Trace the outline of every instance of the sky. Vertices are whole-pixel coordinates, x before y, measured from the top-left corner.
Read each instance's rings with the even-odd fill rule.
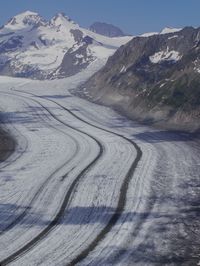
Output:
[[[2,25],[9,19],[15,15],[24,11],[28,10],[37,12],[47,19],[49,19],[59,12],[63,12],[81,26],[88,28],[92,23],[97,21],[110,23],[120,27],[124,32],[135,35],[147,32],[159,31],[165,27],[177,27],[192,26],[196,27],[200,26],[200,0],[0,0],[0,25]]]

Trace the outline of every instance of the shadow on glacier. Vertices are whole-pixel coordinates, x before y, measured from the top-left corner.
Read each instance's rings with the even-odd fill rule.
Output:
[[[131,223],[138,221],[140,227],[144,219],[152,220],[153,227],[147,233],[145,240],[136,245],[130,248],[130,241],[128,248],[119,248],[119,246],[108,246],[106,251],[109,251],[109,257],[103,257],[93,258],[93,262],[92,265],[114,265],[120,262],[119,258],[129,253],[128,261],[134,263],[139,263],[139,265],[145,265],[145,263],[151,263],[147,265],[191,265],[186,263],[193,261],[193,255],[194,237],[198,238],[198,226],[195,227],[194,234],[191,230],[185,231],[184,236],[178,232],[176,225],[180,223],[180,225],[188,223],[188,228],[191,229],[190,224],[194,219],[199,220],[200,216],[200,209],[197,202],[190,202],[191,205],[194,205],[194,210],[184,209],[186,210],[180,210],[180,214],[152,212],[153,213],[146,212],[142,213],[134,212],[126,212],[121,215],[118,223],[122,224],[126,219],[126,222]],[[59,224],[68,225],[83,225],[99,223],[104,226],[109,220],[115,212],[114,208],[102,206],[98,207],[82,207],[78,207],[71,208],[67,211],[64,218],[59,221]],[[24,210],[24,207],[21,207],[14,204],[0,204],[0,234],[4,230],[8,224],[8,222],[15,218],[17,219],[18,214]],[[23,219],[18,226],[21,227],[31,228],[35,226],[46,226],[51,222],[42,218],[43,217],[42,213],[35,213],[28,207],[28,217]],[[131,226],[129,236],[133,239],[138,238],[142,232],[141,229],[132,231],[132,227]],[[82,265],[88,265],[83,262]],[[179,228],[183,231],[182,227]]]
[[[169,142],[181,142],[191,141],[195,139],[195,134],[191,134],[183,132],[171,131],[156,131],[150,132],[146,131],[144,132],[132,135],[135,138],[142,141],[150,143]]]
[[[195,200],[189,200],[185,198],[177,199],[173,198],[165,199],[161,197],[160,199],[155,199],[153,198],[148,200],[150,201],[158,203],[159,201],[166,204],[178,204],[180,200],[184,205],[184,207],[178,211],[173,213],[163,212],[151,212],[151,210],[144,212],[123,212],[120,216],[118,223],[125,221],[129,223],[133,223],[139,220],[153,220],[157,221],[160,219],[166,219],[172,224],[176,224],[183,221],[186,222],[192,221],[195,218],[200,218],[200,207],[199,203]],[[93,224],[97,223],[106,224],[108,221],[114,214],[116,209],[107,207],[101,206],[99,207],[76,207],[69,209],[67,213],[66,218],[61,221],[61,223],[66,224],[82,225],[85,224]],[[164,231],[164,222],[159,228],[160,231]]]
[[[182,200],[185,207],[173,213],[163,212],[151,212],[151,210],[144,212],[127,212],[119,213],[119,218],[117,222],[118,224],[122,224],[124,221],[128,223],[134,223],[138,221],[138,220],[142,221],[147,220],[152,221],[159,222],[159,227],[157,228],[159,232],[163,232],[167,229],[169,224],[173,225],[173,226],[184,221],[184,223],[191,222],[195,219],[200,218],[200,209],[199,202],[195,201],[187,201],[187,199],[166,199],[163,198],[158,201],[162,201],[163,203],[176,204],[176,201]],[[96,207],[82,207],[78,206],[66,210],[64,216],[58,220],[58,224],[69,225],[76,225],[99,224],[107,224],[111,218],[116,212],[114,208],[102,206]],[[2,230],[9,222],[9,220],[13,220],[17,219],[18,215],[25,210],[28,211],[20,223],[22,226],[40,226],[45,226],[52,222],[51,220],[45,219],[43,213],[38,213],[33,211],[32,207],[24,207],[16,205],[4,204],[0,204],[0,229]],[[149,199],[153,201],[156,199]]]
[[[188,247],[188,250],[184,253],[182,255],[180,250],[173,250],[168,247],[162,247],[158,248],[155,243],[141,243],[136,248],[133,244],[133,248],[129,247],[130,248],[120,248],[116,246],[112,246],[104,248],[104,252],[105,250],[109,256],[102,257],[100,256],[92,259],[89,265],[93,266],[100,265],[112,266],[115,265],[133,265],[141,266],[145,265],[152,266],[168,266],[166,265],[175,266],[179,265],[184,266],[189,266],[198,265],[199,260],[197,256],[193,256],[191,247]],[[84,266],[88,266],[88,262],[82,262],[81,265]]]
[[[52,99],[61,99],[70,98],[73,96],[69,95],[43,95],[41,96],[36,96],[39,98],[46,98],[49,99],[47,98]]]
[[[43,107],[41,107],[30,106],[26,108],[25,111],[15,112],[4,112],[0,113],[0,122],[3,124],[11,124],[9,123],[16,124],[27,124],[40,123],[44,121],[45,120],[50,120],[51,116]],[[51,111],[53,109],[60,109],[56,107],[51,107]]]
[[[17,218],[19,217],[20,213],[21,213],[25,210],[29,210],[32,208],[28,207],[25,207],[19,206],[15,204],[11,204],[7,203],[8,204],[0,204],[0,235],[2,231],[6,231],[9,225],[15,220],[17,223]]]
[[[106,125],[110,127],[111,128],[127,128],[125,127],[130,128],[141,128],[142,126],[142,124],[140,124],[134,121],[130,120],[125,117],[121,116],[116,116],[118,117],[112,117],[112,118],[107,120]]]

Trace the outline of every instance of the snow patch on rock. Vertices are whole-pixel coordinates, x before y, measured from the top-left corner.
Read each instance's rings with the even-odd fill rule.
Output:
[[[125,73],[127,69],[125,66],[123,66],[120,71],[120,73]]]
[[[160,34],[157,32],[148,32],[150,33],[145,33],[140,36],[143,37],[149,37]]]
[[[178,36],[178,35],[175,35],[168,38],[168,40],[174,39],[179,37]]]
[[[164,61],[171,61],[175,62],[179,61],[182,57],[178,51],[174,51],[174,50],[169,51],[168,47],[167,50],[158,52],[153,55],[149,57],[150,61],[154,64],[156,64],[160,63]]]

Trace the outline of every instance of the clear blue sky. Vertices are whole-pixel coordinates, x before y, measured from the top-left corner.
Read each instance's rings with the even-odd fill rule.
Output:
[[[195,27],[200,26],[200,0],[0,0],[0,25],[4,24],[7,20],[18,13],[28,10],[39,12],[43,16],[46,18],[51,18],[56,12],[65,12],[70,17],[82,26],[87,27],[91,24],[96,21],[106,22],[114,24],[122,28],[126,33],[137,34],[152,31],[158,31],[166,26],[178,27],[182,27],[186,25]]]

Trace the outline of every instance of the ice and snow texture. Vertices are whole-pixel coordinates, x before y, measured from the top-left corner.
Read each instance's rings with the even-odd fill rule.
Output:
[[[9,159],[0,172],[0,227],[1,231],[22,212],[27,211],[26,215],[14,227],[0,235],[0,260],[11,254],[33,238],[47,226],[56,214],[70,185],[83,168],[91,162],[99,152],[99,147],[93,139],[84,133],[89,134],[98,140],[103,147],[103,154],[97,162],[80,180],[73,194],[64,216],[60,223],[41,241],[31,250],[14,261],[10,265],[65,265],[89,245],[106,224],[115,210],[121,185],[128,170],[135,158],[137,152],[130,143],[116,135],[103,131],[104,128],[123,135],[138,143],[143,152],[142,158],[129,186],[125,209],[118,222],[102,242],[89,255],[80,265],[154,265],[162,261],[165,265],[169,262],[183,261],[183,265],[187,265],[189,256],[189,262],[195,262],[199,251],[191,248],[199,242],[199,224],[195,222],[196,212],[194,206],[198,202],[199,162],[200,157],[198,144],[186,135],[180,135],[152,129],[127,120],[108,108],[96,105],[73,96],[69,93],[69,89],[73,89],[92,73],[87,70],[79,75],[60,81],[31,81],[24,79],[16,79],[0,78],[1,96],[0,101],[6,115],[6,126],[11,130],[18,140],[18,148],[13,156],[18,159],[12,163],[13,157]],[[65,106],[82,119],[102,128],[102,130],[93,127],[74,117],[55,103]],[[26,93],[34,93],[41,97],[35,97]],[[50,114],[44,107],[49,108]]]

